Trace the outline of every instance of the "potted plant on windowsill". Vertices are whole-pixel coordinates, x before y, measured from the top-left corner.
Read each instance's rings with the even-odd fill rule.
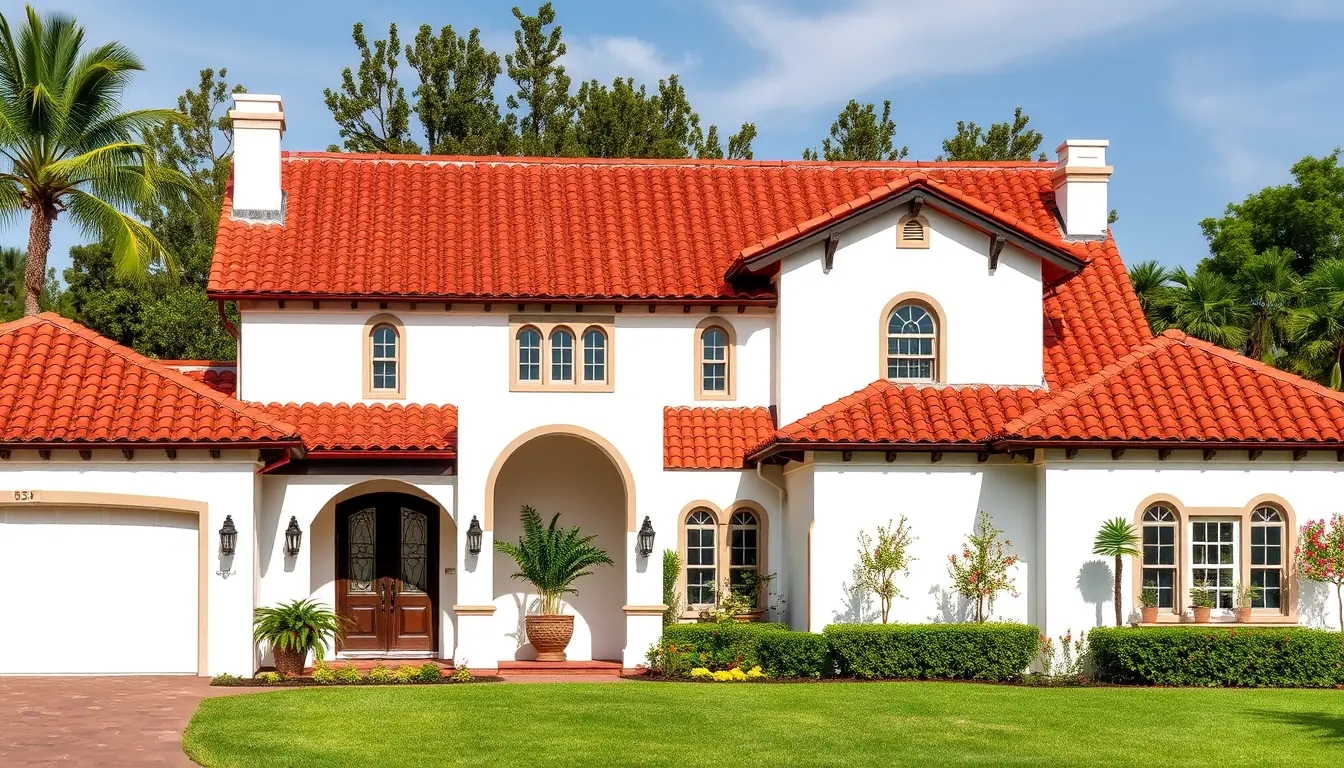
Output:
[[[1141,592],[1140,598],[1141,610],[1141,622],[1145,624],[1151,624],[1157,621],[1159,597],[1155,582],[1146,582]]]
[[[324,605],[312,600],[295,600],[272,607],[257,608],[254,612],[254,640],[259,644],[269,645],[273,653],[276,672],[287,677],[297,677],[302,673],[308,654],[312,652],[316,661],[324,660],[325,646],[344,635],[344,621]]]
[[[1234,615],[1236,623],[1246,623],[1250,621],[1253,602],[1260,597],[1261,589],[1254,585],[1239,583],[1236,589],[1236,604]]]
[[[1189,591],[1192,616],[1195,623],[1209,623],[1211,610],[1215,603],[1215,592],[1208,588],[1206,583],[1201,581]]]
[[[578,527],[559,528],[559,514],[554,515],[548,527],[543,526],[540,514],[534,508],[524,505],[521,510],[523,533],[517,544],[499,540],[494,545],[496,550],[513,558],[520,569],[511,577],[530,583],[540,596],[539,614],[525,616],[527,637],[536,650],[538,661],[562,661],[566,660],[565,649],[573,634],[573,615],[561,615],[563,594],[578,592],[570,586],[580,577],[591,574],[590,568],[597,565],[614,565],[606,552],[593,544],[594,535],[582,536]]]

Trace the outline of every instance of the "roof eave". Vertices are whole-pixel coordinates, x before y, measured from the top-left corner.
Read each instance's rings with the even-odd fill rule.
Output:
[[[208,289],[207,298],[218,301],[275,300],[317,301],[391,301],[475,304],[498,304],[517,303],[649,305],[670,306],[711,306],[734,305],[774,308],[778,300],[776,296],[738,297],[638,297],[543,295],[499,295],[493,296],[438,294],[383,293],[312,293],[289,291],[262,292],[254,291],[232,292]]]

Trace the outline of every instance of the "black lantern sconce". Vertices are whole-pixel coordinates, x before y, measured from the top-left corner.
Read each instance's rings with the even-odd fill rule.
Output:
[[[636,551],[639,556],[644,557],[650,556],[654,547],[655,533],[652,527],[650,517],[646,516],[638,533]]]
[[[467,547],[469,554],[475,556],[480,554],[482,546],[483,531],[476,516],[473,516],[468,528],[466,535],[467,539]]]
[[[220,540],[220,551],[223,556],[233,556],[235,552],[238,531],[230,515],[226,515],[226,518],[219,532]]]
[[[300,550],[302,536],[302,532],[295,516],[292,516],[285,533],[285,545],[284,550],[285,554],[291,557],[296,556]]]

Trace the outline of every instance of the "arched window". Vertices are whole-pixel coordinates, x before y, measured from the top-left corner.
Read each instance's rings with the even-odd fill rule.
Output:
[[[718,551],[717,540],[717,526],[714,517],[706,508],[696,508],[688,513],[685,524],[686,607],[714,605],[717,580]]]
[[[921,216],[907,215],[900,220],[897,227],[897,248],[929,248],[930,236],[928,221]]]
[[[606,335],[601,329],[593,327],[587,330],[583,336],[583,382],[588,383],[601,383],[607,380],[606,365]]]
[[[1259,591],[1252,599],[1251,608],[1282,608],[1282,595],[1285,536],[1284,516],[1276,507],[1265,505],[1253,510],[1250,520],[1250,584]]]
[[[517,339],[518,381],[523,382],[541,382],[541,335],[539,331],[530,327],[525,327],[518,332]]]
[[[557,383],[572,383],[574,379],[574,336],[568,329],[559,328],[552,331],[550,339],[551,369],[551,381]]]
[[[372,399],[400,398],[404,395],[406,378],[405,363],[405,332],[401,323],[392,315],[384,313],[370,318],[365,327],[364,352],[363,396]]]
[[[749,509],[738,509],[732,513],[729,523],[728,541],[729,551],[729,577],[731,589],[746,594],[752,585],[748,574],[757,572],[760,566],[759,551],[759,540],[760,524],[755,512]]]
[[[1178,523],[1177,517],[1173,510],[1166,505],[1156,504],[1149,507],[1143,514],[1142,523],[1143,558],[1142,563],[1142,586],[1155,588],[1157,595],[1157,608],[1173,610],[1176,604],[1176,592],[1177,554],[1176,536]]]
[[[922,305],[910,302],[898,305],[891,311],[887,321],[886,334],[886,378],[899,381],[930,382],[937,380],[938,357],[937,323],[933,314]]]

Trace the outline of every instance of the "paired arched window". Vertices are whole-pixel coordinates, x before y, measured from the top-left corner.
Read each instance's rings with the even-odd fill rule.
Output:
[[[1285,559],[1285,525],[1283,512],[1273,506],[1266,505],[1255,508],[1250,517],[1250,585],[1258,591],[1252,597],[1251,608],[1265,608],[1278,609],[1282,607],[1283,570]]]
[[[405,333],[402,324],[393,316],[384,314],[371,318],[366,325],[364,347],[363,397],[373,399],[401,398],[405,391]]]
[[[696,328],[696,399],[733,399],[735,382],[734,348],[735,344],[733,329],[727,322],[719,318],[708,318]]]
[[[688,611],[696,612],[714,606],[725,588],[748,595],[759,583],[751,577],[765,569],[765,527],[763,515],[751,502],[740,502],[724,514],[708,505],[695,505],[686,512],[681,522],[681,540],[683,563],[684,602]],[[764,607],[765,595],[757,593],[758,605]]]
[[[885,375],[889,380],[916,382],[933,382],[938,380],[938,320],[928,307],[916,302],[904,302],[892,308],[887,318],[886,327]]]
[[[510,388],[515,391],[555,390],[577,392],[612,392],[613,355],[612,338],[613,325],[610,319],[584,316],[555,317],[551,316],[518,316],[510,320],[514,344]]]
[[[753,585],[748,574],[755,574],[759,565],[759,521],[755,512],[749,509],[740,509],[732,513],[729,523],[729,580],[731,588],[736,591],[745,592]]]
[[[718,561],[717,523],[708,509],[698,508],[688,513],[685,525],[685,558],[686,606],[691,607],[714,605],[717,587]]]

